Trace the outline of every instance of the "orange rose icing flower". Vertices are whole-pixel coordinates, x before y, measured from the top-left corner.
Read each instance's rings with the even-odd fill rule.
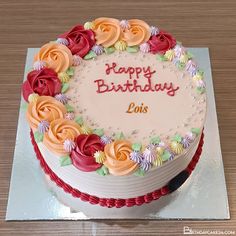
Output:
[[[41,96],[34,102],[29,103],[27,110],[26,116],[30,126],[33,130],[37,129],[40,122],[42,121],[46,121],[50,122],[56,119],[63,118],[67,111],[65,107],[62,103],[58,101],[54,98],[49,96]]]
[[[127,45],[130,46],[140,45],[141,44],[148,41],[151,35],[151,33],[150,28],[148,24],[141,20],[134,19],[128,21],[129,25],[129,27],[126,27],[128,28],[124,30],[123,35],[123,40],[126,41]]]
[[[64,143],[67,139],[68,140],[74,141],[77,136],[81,133],[81,129],[79,125],[74,121],[65,119],[61,118],[63,119],[57,119],[51,122],[49,128],[48,132],[45,133],[43,141],[43,144],[51,151],[62,156],[64,155],[68,155],[69,153],[64,148]]]
[[[103,45],[105,47],[109,47],[113,45],[117,42],[121,35],[121,29],[119,24],[119,20],[111,18],[105,18],[101,17],[103,18],[98,18],[93,21],[93,25],[94,25],[93,31],[95,32],[96,43],[99,45]]]
[[[56,43],[47,43],[40,48],[40,51],[36,55],[34,59],[34,61],[43,61],[46,63],[46,67],[54,69],[57,73],[61,72],[65,72],[72,64],[73,60],[71,51],[64,45]]]
[[[123,140],[118,140],[106,145],[104,150],[106,158],[106,160],[103,164],[108,168],[110,173],[117,176],[126,175],[135,172],[138,167],[138,164],[129,159],[130,153],[132,152],[131,143],[127,141]]]

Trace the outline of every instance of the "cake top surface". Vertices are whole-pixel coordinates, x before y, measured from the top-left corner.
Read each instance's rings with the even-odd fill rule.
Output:
[[[141,176],[147,171],[162,165],[183,154],[195,143],[196,137],[200,134],[204,124],[206,111],[206,103],[205,84],[203,80],[203,72],[198,68],[193,55],[189,52],[168,33],[137,19],[120,21],[112,18],[98,18],[91,22],[75,26],[69,31],[59,36],[57,40],[43,45],[35,56],[33,68],[23,85],[23,97],[29,103],[26,115],[31,128],[34,132],[36,141],[43,143],[49,151],[58,156],[62,166],[73,164],[79,171],[96,171],[100,174],[126,175],[134,173]]]
[[[123,133],[125,137],[133,143],[142,143],[147,145],[152,137],[159,136],[164,141],[168,141],[177,133],[183,136],[189,132],[194,127],[201,127],[204,119],[205,100],[205,96],[196,92],[196,85],[189,74],[180,70],[171,62],[162,62],[157,60],[156,55],[152,54],[145,54],[141,52],[133,53],[117,51],[109,55],[104,54],[99,56],[94,60],[86,61],[76,68],[73,78],[70,83],[71,87],[67,94],[71,99],[70,103],[75,109],[76,116],[82,116],[91,129],[103,128],[106,135],[113,137],[119,133]]]

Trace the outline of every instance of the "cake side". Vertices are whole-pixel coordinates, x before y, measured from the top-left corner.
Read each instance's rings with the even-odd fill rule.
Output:
[[[127,175],[129,176],[121,176],[117,177],[112,175],[101,176],[94,172],[87,173],[77,169],[72,165],[67,166],[62,169],[57,159],[56,155],[47,150],[43,144],[38,145],[39,149],[45,160],[47,164],[56,175],[61,179],[72,187],[90,195],[93,195],[100,198],[122,198],[122,199],[138,197],[154,191],[161,188],[165,186],[176,176],[182,171],[186,169],[192,158],[199,144],[200,136],[196,140],[194,144],[188,152],[182,155],[170,162],[167,162],[163,165],[151,170],[152,171],[148,172],[143,176]]]
[[[32,131],[31,134],[31,140],[37,157],[43,170],[45,171],[47,181],[50,186],[55,186],[50,190],[55,193],[58,199],[68,206],[72,209],[75,210],[83,211],[83,206],[88,207],[88,206],[85,202],[91,203],[93,205],[98,205],[99,209],[104,211],[106,209],[101,209],[100,206],[110,208],[114,207],[118,208],[125,207],[139,206],[144,204],[149,203],[162,197],[174,191],[180,187],[187,179],[195,168],[200,158],[204,141],[204,134],[202,134],[197,150],[187,168],[170,181],[167,185],[161,188],[147,194],[133,198],[122,199],[120,198],[99,198],[93,195],[90,195],[73,188],[61,179],[49,168],[40,152],[36,143]],[[127,208],[123,210],[126,211]],[[87,213],[87,209],[85,212]]]

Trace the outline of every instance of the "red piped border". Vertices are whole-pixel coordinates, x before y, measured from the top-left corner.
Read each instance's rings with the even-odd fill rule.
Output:
[[[140,196],[133,198],[124,199],[106,198],[101,198],[81,192],[77,189],[73,188],[57,176],[50,168],[45,161],[42,155],[34,138],[33,131],[32,133],[32,129],[30,133],[32,143],[38,160],[39,160],[41,166],[44,171],[50,178],[53,181],[67,193],[70,193],[74,198],[79,198],[83,201],[88,202],[95,205],[98,204],[103,207],[107,207],[110,208],[114,207],[119,208],[126,206],[127,207],[131,207],[136,205],[139,206],[145,203],[149,203],[160,198],[161,197],[171,192],[168,188],[168,186],[163,187],[145,195]],[[185,170],[190,175],[194,169],[200,157],[201,156],[204,136],[203,132],[197,149],[191,161]]]

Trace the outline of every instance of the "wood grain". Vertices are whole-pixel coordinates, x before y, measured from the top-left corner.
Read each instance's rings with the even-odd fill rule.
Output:
[[[30,0],[0,0],[0,7],[0,91],[0,203],[0,234],[5,236],[12,235],[84,235],[182,235],[183,226],[189,226],[195,229],[209,229],[236,230],[236,151],[235,146],[236,134],[235,130],[236,104],[236,29],[236,0],[219,1],[215,0],[186,0],[182,1],[168,0],[164,1],[150,0],[128,0],[124,1],[102,0],[98,1],[78,0],[71,1],[53,0]],[[67,30],[74,25],[101,16],[115,17],[120,19],[133,18],[145,19],[149,24],[158,26],[170,32],[186,46],[197,47],[210,47],[213,75],[221,141],[230,206],[231,220],[225,221],[151,221],[137,220],[87,221],[21,222],[4,222],[13,156],[20,99],[20,93],[27,47],[39,47],[50,40],[55,39],[57,35]]]

